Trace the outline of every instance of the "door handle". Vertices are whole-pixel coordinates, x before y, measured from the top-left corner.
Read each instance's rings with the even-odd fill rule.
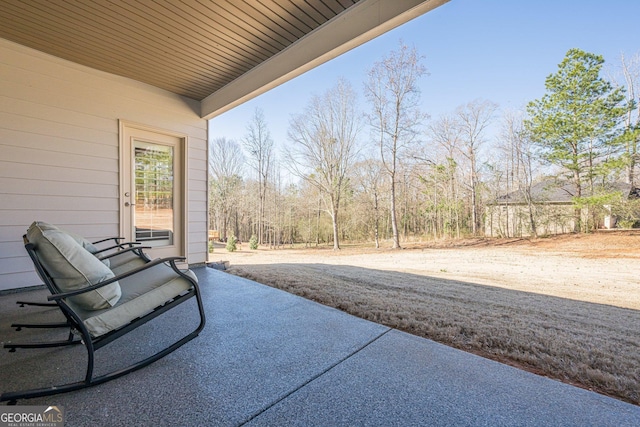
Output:
[[[124,203],[125,207],[134,206],[135,206],[135,204],[127,202]]]

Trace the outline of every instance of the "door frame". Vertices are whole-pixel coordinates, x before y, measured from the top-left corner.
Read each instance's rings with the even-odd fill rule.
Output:
[[[176,138],[180,140],[181,167],[180,184],[179,190],[181,194],[180,202],[176,204],[175,209],[180,209],[181,219],[179,226],[181,233],[180,241],[173,243],[179,248],[177,256],[188,257],[188,251],[188,170],[188,136],[185,134],[135,122],[119,119],[119,168],[119,224],[120,236],[124,237],[128,235],[125,229],[125,216],[130,211],[124,208],[124,204],[126,200],[124,194],[127,190],[125,189],[126,157],[131,155],[125,152],[126,143],[125,138],[125,130],[138,130],[151,132]]]

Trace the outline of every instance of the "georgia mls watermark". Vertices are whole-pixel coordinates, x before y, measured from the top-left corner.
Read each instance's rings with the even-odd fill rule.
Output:
[[[64,427],[64,410],[62,406],[0,406],[0,427]]]

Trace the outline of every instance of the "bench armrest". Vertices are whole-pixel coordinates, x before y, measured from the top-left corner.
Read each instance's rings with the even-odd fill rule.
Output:
[[[104,248],[92,253],[95,255],[112,250],[117,249],[122,249],[135,247],[142,244],[139,242],[124,242],[126,243],[121,243]]]
[[[124,253],[133,252],[139,255],[138,252],[139,251],[141,252],[142,249],[150,249],[153,247],[149,246],[134,246],[124,249],[118,251],[104,256],[98,257],[97,258],[102,261],[103,260],[115,257],[124,254]],[[147,256],[143,254],[143,256],[145,256],[146,257]]]
[[[92,242],[91,243],[95,245],[96,244],[102,243],[105,242],[112,240],[114,240],[114,243],[118,244],[119,242],[120,241],[125,239],[122,237],[109,237],[107,238],[106,238]]]

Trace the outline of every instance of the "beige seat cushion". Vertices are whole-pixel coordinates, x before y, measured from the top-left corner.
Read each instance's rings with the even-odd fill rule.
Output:
[[[118,254],[102,261],[110,261],[110,268],[116,276],[144,265],[148,262],[130,250],[126,252],[118,253]]]
[[[165,264],[158,264],[146,270],[120,280],[122,295],[117,304],[109,309],[97,311],[89,311],[70,304],[82,320],[92,336],[97,337],[113,330],[117,329],[150,312],[157,307],[190,290],[194,286],[190,281],[180,276],[169,266]],[[190,271],[186,271],[187,274],[197,282],[196,276]]]
[[[78,290],[115,277],[113,272],[103,263],[82,246],[66,232],[47,223],[35,221],[29,228],[27,232],[27,238],[35,247],[39,260],[50,275],[58,288],[63,292]],[[70,298],[80,307],[87,310],[100,310],[114,306],[121,297],[121,289],[117,281],[102,288]]]

